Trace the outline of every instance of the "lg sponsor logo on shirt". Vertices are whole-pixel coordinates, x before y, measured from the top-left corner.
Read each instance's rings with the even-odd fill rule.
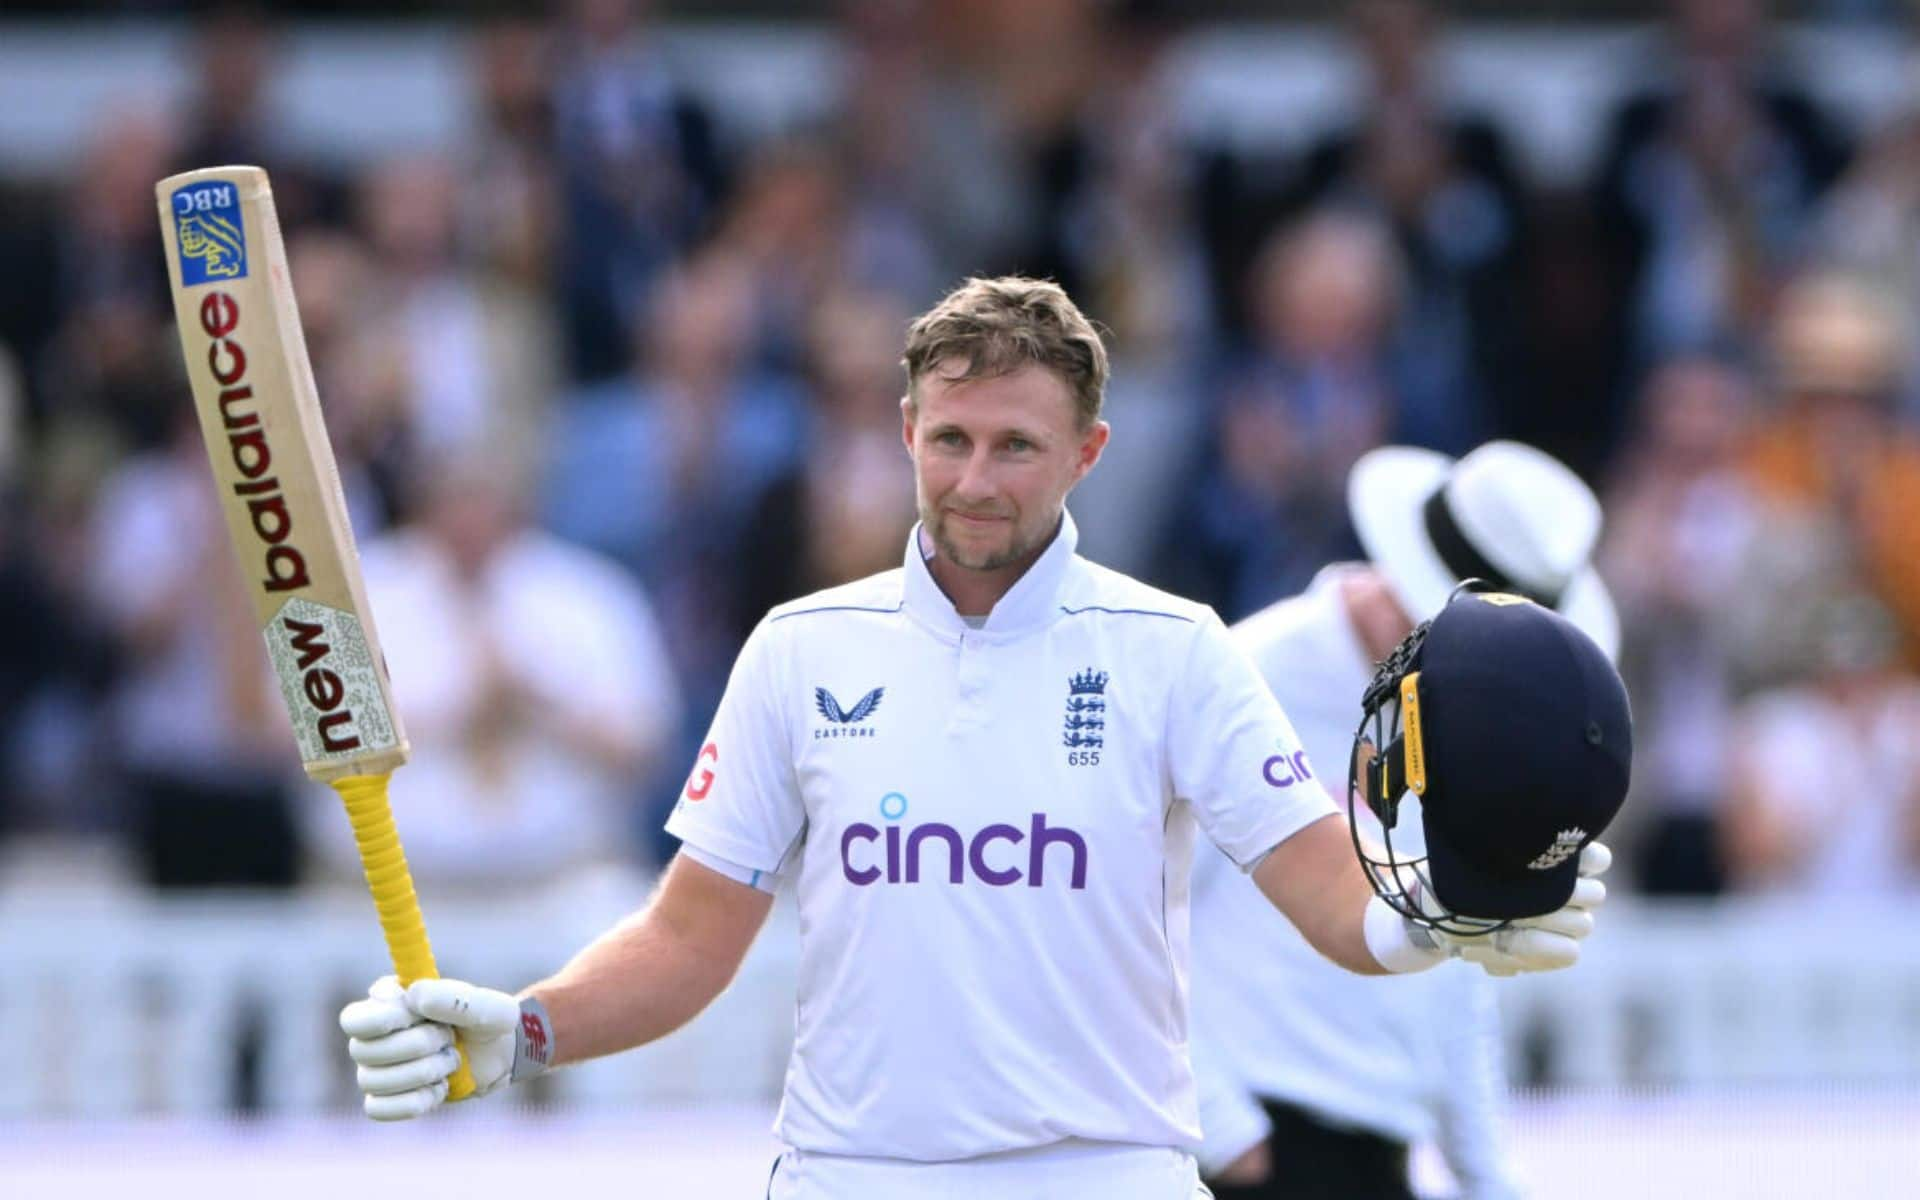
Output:
[[[1088,865],[1088,848],[1082,836],[1070,828],[1049,825],[1045,813],[1033,813],[1025,829],[1005,823],[991,823],[969,836],[945,823],[931,822],[904,829],[901,823],[909,807],[906,795],[891,791],[880,799],[879,809],[885,828],[862,822],[850,823],[841,834],[840,849],[845,878],[855,886],[920,883],[926,870],[928,881],[963,885],[969,875],[990,887],[1004,887],[1024,882],[1030,887],[1044,887],[1048,849],[1054,849],[1055,878],[1064,861],[1070,890],[1084,890]],[[1026,843],[1024,856],[1018,847]]]

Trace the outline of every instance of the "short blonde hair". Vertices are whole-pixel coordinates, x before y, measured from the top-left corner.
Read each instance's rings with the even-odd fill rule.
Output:
[[[1056,282],[1016,276],[970,278],[910,325],[904,357],[910,405],[920,380],[949,358],[965,359],[965,370],[942,378],[968,380],[1004,375],[1034,364],[1052,371],[1068,384],[1081,428],[1089,428],[1100,416],[1109,367],[1107,354],[1099,332]]]

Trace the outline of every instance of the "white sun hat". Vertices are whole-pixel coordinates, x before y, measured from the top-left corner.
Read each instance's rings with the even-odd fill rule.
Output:
[[[1617,611],[1590,560],[1601,530],[1602,509],[1592,490],[1569,468],[1537,448],[1513,441],[1489,441],[1460,459],[1414,447],[1390,446],[1369,451],[1356,462],[1348,477],[1348,504],[1361,544],[1415,622],[1437,615],[1460,580],[1477,576],[1500,590],[1524,594],[1558,611],[1595,641],[1611,660],[1618,657],[1620,632]]]

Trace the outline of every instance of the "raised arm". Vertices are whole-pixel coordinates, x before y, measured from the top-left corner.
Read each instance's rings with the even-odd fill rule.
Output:
[[[1255,883],[1316,950],[1342,967],[1360,974],[1390,973],[1368,947],[1365,929],[1367,911],[1375,895],[1353,854],[1344,817],[1331,813],[1278,844],[1252,872]]]
[[[366,1114],[381,1121],[418,1117],[445,1101],[448,1077],[461,1061],[453,1043],[456,1032],[464,1041],[479,1096],[557,1065],[610,1054],[654,1041],[690,1021],[728,985],[765,919],[773,897],[678,855],[646,907],[590,944],[556,974],[515,996],[455,979],[423,980],[402,991],[391,976],[376,983],[367,998],[346,1006],[339,1020],[358,1070]]]
[[[681,854],[672,861],[661,885],[647,906],[588,945],[557,973],[522,992],[544,1006],[552,1026],[554,1065],[597,1057],[649,1043],[689,1022],[728,985],[765,920],[773,899],[770,894],[733,880]]]

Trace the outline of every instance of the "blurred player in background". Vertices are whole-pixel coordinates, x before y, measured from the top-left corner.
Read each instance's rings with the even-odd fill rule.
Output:
[[[796,1036],[776,1132],[786,1145],[769,1182],[771,1197],[1103,1196],[1113,1200],[1179,1200],[1206,1195],[1189,1149],[1200,1133],[1187,1041],[1187,876],[1197,829],[1204,830],[1321,953],[1356,973],[1426,970],[1465,947],[1406,918],[1372,889],[1282,710],[1213,612],[1079,559],[1065,496],[1097,462],[1110,434],[1100,415],[1108,361],[1098,333],[1056,284],[1008,278],[968,281],[910,327],[902,415],[921,521],[908,538],[903,567],[775,607],[747,641],[668,830],[685,841],[651,904],[519,997],[457,981],[382,982],[341,1014],[370,1117],[416,1117],[442,1104],[460,1030],[481,1094],[551,1067],[648,1043],[687,1022],[728,984],[786,878],[796,882],[802,938]],[[1564,910],[1473,942],[1489,970],[1539,970],[1571,964],[1590,925],[1591,888]],[[1303,777],[1287,792],[1270,784],[1275,758]]]
[[[1220,1200],[1409,1197],[1408,1147],[1437,1131],[1447,1162],[1472,1200],[1518,1195],[1498,1145],[1493,1102],[1503,1088],[1493,996],[1483,973],[1455,964],[1405,980],[1371,980],[1334,969],[1287,924],[1264,919],[1215,851],[1200,848],[1195,869],[1195,1057],[1205,1138],[1200,1159]],[[1347,483],[1349,513],[1372,562],[1335,564],[1322,569],[1306,592],[1251,615],[1231,630],[1295,722],[1313,763],[1339,763],[1352,738],[1358,700],[1373,670],[1416,625],[1438,613],[1462,578],[1477,577],[1563,611],[1611,657],[1618,649],[1618,625],[1611,601],[1589,562],[1602,520],[1598,500],[1571,470],[1536,449],[1514,442],[1490,442],[1459,459],[1408,447],[1377,448],[1357,461]]]

